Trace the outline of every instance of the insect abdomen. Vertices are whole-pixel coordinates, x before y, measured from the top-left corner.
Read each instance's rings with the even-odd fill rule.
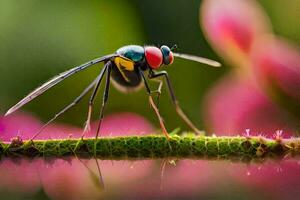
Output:
[[[123,92],[132,92],[136,91],[140,89],[142,85],[142,81],[141,77],[135,70],[133,71],[129,71],[120,69],[116,66],[115,66],[112,68],[111,77],[113,85],[120,91]]]

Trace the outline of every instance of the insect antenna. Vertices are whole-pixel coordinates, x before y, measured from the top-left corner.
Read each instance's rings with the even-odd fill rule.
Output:
[[[197,56],[186,54],[177,53],[173,53],[174,57],[178,57],[184,59],[193,61],[208,65],[214,67],[221,67],[221,64],[219,62],[209,59]]]
[[[178,48],[177,44],[175,44],[169,49],[172,51],[177,49]]]

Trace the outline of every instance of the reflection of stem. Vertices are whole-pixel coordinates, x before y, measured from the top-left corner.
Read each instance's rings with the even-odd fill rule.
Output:
[[[266,158],[282,158],[288,156],[295,156],[300,155],[300,138],[282,139],[277,137],[274,139],[267,139],[263,137],[250,136],[244,137],[239,136],[233,137],[213,137],[196,136],[192,134],[180,136],[170,134],[171,139],[167,140],[165,136],[159,135],[138,136],[116,137],[111,137],[99,138],[96,143],[96,148],[94,152],[95,139],[91,138],[80,140],[82,139],[44,140],[34,140],[34,145],[29,141],[23,141],[19,139],[13,139],[11,143],[0,143],[0,157],[13,157],[17,156],[22,157],[60,157],[76,155],[81,158],[88,157],[92,158],[95,152],[97,157],[101,159],[143,159],[162,158],[181,159],[185,158],[200,159],[231,159],[243,161],[258,160],[262,161]]]

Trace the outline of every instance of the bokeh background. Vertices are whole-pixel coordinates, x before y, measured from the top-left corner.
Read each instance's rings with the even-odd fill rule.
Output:
[[[122,46],[130,44],[149,45],[178,45],[177,51],[201,56],[220,61],[224,67],[219,69],[212,68],[198,63],[176,59],[172,66],[162,68],[168,71],[178,99],[182,107],[199,128],[211,133],[231,135],[242,134],[244,130],[250,128],[256,134],[272,136],[275,130],[283,130],[286,136],[296,136],[299,126],[299,84],[300,76],[299,63],[300,55],[298,47],[300,40],[300,2],[296,0],[276,0],[252,1],[243,5],[242,0],[219,1],[215,0],[205,0],[207,7],[200,7],[203,2],[199,0],[180,1],[166,0],[149,0],[75,1],[0,0],[0,113],[3,113],[29,92],[53,76],[70,68],[100,56],[112,53]],[[170,174],[178,175],[181,188],[196,186],[205,188],[209,191],[182,189],[174,195],[172,181],[166,181],[171,186],[162,193],[162,197],[209,197],[217,199],[227,199],[277,197],[270,193],[274,188],[266,186],[267,182],[263,180],[255,182],[262,175],[257,172],[258,166],[254,170],[257,175],[247,180],[249,168],[227,163],[225,172],[221,170],[223,163],[196,161],[196,164],[184,163],[175,169],[171,169]],[[19,120],[29,122],[19,126],[34,125],[34,131],[41,123],[34,120],[46,121],[78,95],[96,76],[103,65],[96,65],[66,80],[23,108]],[[157,119],[149,107],[147,95],[144,90],[124,95],[111,86],[109,101],[105,114],[113,119],[107,126],[118,126],[118,123],[127,123],[117,118],[123,113],[120,118],[124,118],[124,112],[126,118],[136,120],[140,126],[142,120],[145,125],[137,129],[145,132],[157,130]],[[273,52],[273,49],[262,49],[274,45],[267,39],[257,39],[254,44],[261,43],[262,47],[253,53],[243,45],[249,46],[253,39],[262,34],[261,29],[266,29],[266,35],[272,34],[285,39],[281,44],[273,44],[284,52],[274,53],[276,58],[282,57],[283,62],[278,74],[284,74],[285,64],[295,67],[294,71],[286,73],[284,77],[275,76],[276,90],[272,90],[273,86],[268,80],[268,74],[276,74],[272,68],[259,61],[259,56],[265,52]],[[292,198],[297,193],[297,181],[289,176],[292,171],[296,177],[300,177],[298,164],[292,163],[292,167],[288,164],[284,164],[285,173],[279,172],[274,163],[266,167],[266,179],[276,176],[279,182],[274,189],[284,188],[285,195],[279,197]],[[144,176],[143,165],[150,166],[147,160],[146,164],[138,163],[138,170],[143,170],[142,174],[132,179],[127,177],[129,182],[141,182],[155,185],[147,191],[142,190],[135,184],[131,187],[132,193],[121,190],[126,197],[143,197],[143,192],[148,198],[159,197],[153,194],[155,186],[160,184],[158,180],[152,181],[151,176],[159,178],[159,164],[151,163],[150,175]],[[165,88],[160,99],[160,110],[170,131],[178,127],[183,131],[189,129],[177,116]],[[79,132],[84,123],[86,117],[88,97],[56,121],[61,124],[66,124]],[[208,28],[218,16],[214,12],[219,9],[226,8],[223,14],[226,23],[226,10],[229,6],[237,22],[229,20],[228,27],[224,26],[226,34],[215,34],[222,31],[222,27]],[[34,163],[13,164],[8,161],[2,164],[2,170],[14,169],[12,176],[18,171],[40,168],[41,160]],[[64,197],[39,189],[34,189],[29,192],[31,198],[44,199],[50,198],[59,199]],[[192,179],[194,171],[200,176],[199,170],[211,171],[215,169],[217,176],[210,172],[202,179],[196,181]],[[18,126],[18,121],[12,121],[9,137],[21,130]],[[101,102],[101,91],[95,104],[95,121]],[[231,182],[227,187],[225,181],[232,176],[245,177]],[[106,162],[106,178],[110,180],[110,165]],[[123,165],[119,163],[123,172],[131,168],[131,163]],[[76,169],[69,177],[74,176],[79,171],[76,167],[81,164],[77,162],[71,166]],[[191,168],[190,179],[185,179],[185,172]],[[115,199],[120,197],[110,188],[110,193]],[[118,181],[111,181],[118,187],[125,183]],[[5,122],[2,128],[0,120],[0,131],[5,131]],[[249,67],[249,59],[253,65],[263,67]],[[34,121],[23,116],[30,114]],[[18,182],[20,188],[26,186]],[[192,184],[184,186],[185,181]],[[112,180],[119,180],[114,175]],[[50,178],[47,182],[54,181]],[[288,84],[279,85],[283,82]],[[259,55],[254,54],[261,51]]]

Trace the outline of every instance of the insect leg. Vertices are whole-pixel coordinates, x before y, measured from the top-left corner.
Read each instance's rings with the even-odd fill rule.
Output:
[[[105,71],[106,71],[106,67],[104,67],[101,71],[100,73],[94,81],[87,87],[84,90],[75,100],[65,107],[59,112],[51,119],[39,129],[39,131],[30,139],[32,140],[36,138],[45,128],[61,115],[81,101],[81,100],[94,86],[97,82],[101,81],[101,80],[103,76]]]
[[[165,78],[168,88],[168,89],[170,93],[171,99],[175,107],[175,109],[178,114],[182,119],[195,133],[199,134],[203,134],[192,122],[186,115],[183,111],[179,105],[178,101],[176,98],[173,88],[171,84],[171,82],[166,71],[157,72],[157,73],[151,70],[150,72],[149,70],[149,78],[152,79],[163,76]]]
[[[100,78],[97,83],[94,87],[94,89],[89,101],[88,112],[88,114],[87,119],[85,123],[85,127],[83,132],[82,134],[82,138],[84,137],[85,133],[90,131],[90,124],[92,113],[93,107],[93,103],[95,98],[101,82],[103,78],[103,76],[108,67],[108,66],[107,62],[104,67],[101,71],[100,74]]]
[[[139,68],[139,72],[143,79],[147,93],[148,93],[150,106],[152,107],[156,114],[159,120],[160,125],[162,130],[164,134],[167,138],[168,139],[170,139],[169,133],[167,131],[164,124],[163,118],[162,118],[156,105],[155,104],[151,95],[151,91],[149,86],[143,73]]]
[[[159,109],[159,100],[161,93],[161,89],[163,85],[163,81],[161,80],[153,79],[153,81],[155,81],[159,83],[158,89],[154,91],[151,91],[151,94],[157,94],[156,103],[156,105]]]
[[[111,69],[112,65],[111,61],[108,61],[107,66],[107,71],[108,69],[107,73],[105,86],[103,95],[103,99],[101,107],[99,121],[97,129],[96,136],[95,138],[97,139],[99,134],[100,129],[103,118],[103,115],[106,103],[107,103],[109,91],[110,81]]]
[[[114,57],[115,57],[119,56],[115,54],[109,54],[111,55],[104,56],[90,61],[86,63],[73,68],[62,73],[54,77],[48,81],[37,88],[20,101],[6,112],[5,116],[6,116],[14,112],[20,108],[24,105],[31,101],[59,83],[65,79],[87,68],[100,62],[106,61]]]
[[[101,190],[105,190],[104,180],[103,179],[99,163],[96,157],[94,157],[94,159],[96,163],[98,173],[99,177],[97,179],[97,175],[92,171],[94,170],[90,169],[88,165],[77,156],[75,152],[74,151],[74,156],[87,170],[88,171],[92,181],[96,183],[94,184]],[[98,182],[95,182],[96,181]]]
[[[160,190],[163,191],[163,185],[164,187],[163,183],[165,168],[167,163],[167,159],[166,159],[162,160],[162,161],[160,169]]]

